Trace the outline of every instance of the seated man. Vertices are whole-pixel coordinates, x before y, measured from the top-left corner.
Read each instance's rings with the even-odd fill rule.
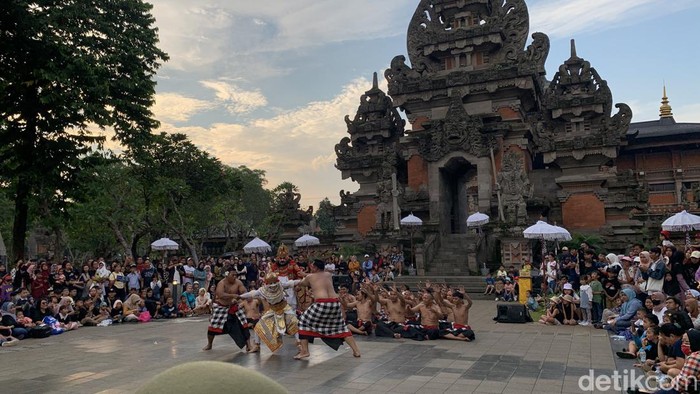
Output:
[[[347,321],[347,328],[353,333],[361,335],[369,335],[372,331],[372,323],[374,315],[376,311],[377,297],[370,285],[363,283],[361,286],[361,290],[357,293],[356,301],[348,303],[345,298],[340,298],[340,302],[343,307],[347,309],[351,309],[355,308],[357,311],[357,319],[352,319]]]
[[[448,327],[441,331],[441,337],[446,339],[467,341],[471,341],[475,339],[475,335],[468,323],[469,315],[469,310],[472,305],[472,300],[465,291],[463,286],[457,291],[452,292],[452,296],[451,301],[444,300],[440,294],[437,295],[437,299],[443,310],[448,309],[452,310],[454,319]]]

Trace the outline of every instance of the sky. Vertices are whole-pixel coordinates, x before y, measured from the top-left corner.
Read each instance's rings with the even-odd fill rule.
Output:
[[[355,191],[359,186],[349,180],[343,181],[335,165],[334,145],[347,134],[344,116],[355,116],[361,94],[371,87],[372,72],[379,72],[381,88],[387,91],[383,73],[394,56],[406,53],[406,30],[419,0],[264,0],[151,0],[160,38],[160,46],[171,58],[158,72],[154,113],[161,124],[160,131],[186,134],[198,146],[228,165],[264,169],[271,188],[286,180],[300,187],[302,206],[315,206],[326,196],[337,204],[339,190]],[[611,88],[615,102],[626,102],[634,112],[633,122],[657,119],[664,82],[677,122],[700,122],[700,74],[695,70],[700,59],[696,37],[700,37],[700,0],[529,0],[530,32],[541,31],[550,36],[551,48],[546,65],[548,80],[570,55],[570,39],[576,39],[577,54],[590,62]]]

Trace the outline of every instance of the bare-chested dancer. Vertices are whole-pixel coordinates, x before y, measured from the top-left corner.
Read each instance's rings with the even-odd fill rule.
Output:
[[[260,309],[261,305],[261,301],[256,298],[245,298],[239,303],[243,308],[248,324],[248,328],[251,336],[252,348],[248,347],[247,351],[250,353],[255,353],[260,351],[260,340],[254,330],[255,326],[260,319],[261,315]],[[250,291],[255,290],[254,286],[250,286]]]
[[[211,350],[213,342],[215,336],[228,333],[234,340],[241,350],[246,344],[251,349],[250,336],[247,329],[247,320],[243,311],[235,301],[239,298],[239,295],[245,293],[245,287],[241,281],[237,279],[235,270],[231,269],[223,280],[219,282],[216,288],[212,309],[212,314],[207,334],[208,343],[202,350]],[[233,315],[230,320],[229,315]]]
[[[444,314],[439,305],[435,302],[431,289],[426,289],[421,296],[421,302],[416,306],[411,308],[411,311],[415,313],[420,313],[421,325],[425,331],[426,339],[435,339],[439,338],[439,320]]]
[[[389,334],[395,338],[402,338],[401,332],[406,321],[406,306],[407,304],[402,293],[396,289],[394,284],[389,291],[384,290],[383,295],[386,295],[387,297],[380,295],[378,299],[380,304],[384,307],[388,316],[388,321],[378,322],[376,336],[390,336]]]
[[[311,273],[305,277],[299,285],[302,286],[311,287],[315,298],[314,302],[301,316],[299,320],[299,334],[301,341],[301,351],[294,359],[305,359],[309,357],[308,343],[315,338],[320,338],[335,350],[339,349],[343,339],[352,348],[354,357],[360,357],[360,351],[351,333],[347,328],[341,313],[341,305],[332,283],[332,275],[324,271],[325,263],[316,259],[310,267]]]
[[[367,335],[371,333],[372,329],[372,323],[376,308],[377,298],[371,286],[367,283],[363,283],[355,301],[353,302],[346,303],[343,298],[340,298],[341,305],[348,309],[356,308],[357,312],[357,321],[348,321],[347,327],[352,333],[360,335]]]
[[[446,333],[442,333],[441,337],[447,339],[470,341],[474,339],[474,334],[468,323],[469,317],[469,311],[472,305],[472,301],[468,294],[465,292],[462,286],[459,291],[453,291],[452,294],[451,302],[443,299],[439,294],[437,300],[438,304],[442,305],[444,309],[448,309],[452,310],[454,317],[450,328],[448,328]]]

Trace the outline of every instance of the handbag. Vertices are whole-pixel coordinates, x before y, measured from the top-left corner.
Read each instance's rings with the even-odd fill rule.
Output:
[[[141,312],[138,316],[138,321],[141,322],[146,322],[150,321],[152,317],[149,311],[146,310],[146,311]]]
[[[650,277],[649,277],[645,283],[645,287],[644,289],[647,293],[654,292],[658,292],[663,290],[664,279],[654,279]]]

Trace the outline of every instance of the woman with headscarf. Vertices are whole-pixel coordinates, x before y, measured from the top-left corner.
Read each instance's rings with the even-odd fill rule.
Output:
[[[93,279],[93,282],[98,283],[102,290],[102,294],[106,294],[105,287],[105,283],[109,283],[109,280],[111,273],[107,268],[104,261],[100,261],[98,264],[98,268]]]
[[[15,337],[20,340],[24,338],[28,333],[27,329],[19,326],[15,312],[15,306],[12,302],[8,302],[3,304],[0,313],[0,334],[7,336],[11,336]]]
[[[620,331],[630,326],[635,318],[638,310],[643,307],[641,301],[636,297],[636,293],[631,288],[622,289],[621,297],[623,302],[621,306],[619,316],[613,319],[609,323],[609,329],[613,331]]]
[[[124,322],[134,322],[138,321],[141,299],[137,294],[131,294],[122,304],[122,314]]]

